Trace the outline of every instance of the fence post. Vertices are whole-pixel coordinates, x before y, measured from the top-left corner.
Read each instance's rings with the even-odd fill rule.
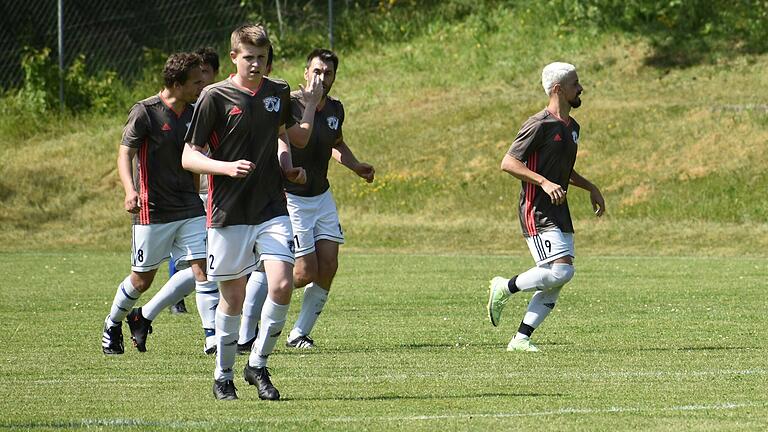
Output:
[[[59,73],[59,90],[60,110],[63,112],[65,108],[64,91],[64,51],[63,18],[64,15],[63,10],[63,0],[58,0],[58,39]]]
[[[329,45],[329,49],[333,51],[333,0],[328,0],[328,29]]]

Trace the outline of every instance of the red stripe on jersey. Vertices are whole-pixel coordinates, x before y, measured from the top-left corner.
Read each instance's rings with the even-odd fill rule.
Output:
[[[537,231],[535,221],[533,206],[533,202],[535,197],[536,185],[527,182],[524,218],[526,227],[529,235],[536,235]],[[535,172],[537,167],[538,153],[532,153],[528,159],[528,169]]]
[[[139,183],[140,187],[139,196],[139,203],[140,209],[139,220],[140,224],[149,224],[148,184],[147,158],[148,148],[148,141],[145,139],[139,150]]]
[[[214,188],[213,175],[208,175],[208,190],[206,206],[206,224],[208,228],[210,228],[212,219],[211,217],[212,213],[212,200],[213,192]]]
[[[211,134],[209,141],[210,146],[212,150],[214,150],[219,147],[219,139],[215,131]]]

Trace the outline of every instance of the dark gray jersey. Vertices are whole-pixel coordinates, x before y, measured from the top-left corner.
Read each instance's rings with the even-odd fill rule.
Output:
[[[285,181],[285,190],[291,194],[308,197],[322,195],[329,187],[329,182],[327,176],[329,163],[332,153],[332,149],[343,136],[342,131],[342,126],[344,119],[344,110],[342,102],[327,96],[323,108],[315,113],[312,131],[306,147],[302,148],[291,146],[292,161],[294,166],[304,168],[307,175],[307,182],[301,185]],[[301,97],[302,91],[291,92],[291,114],[295,122],[300,122],[304,114],[305,104]]]
[[[283,187],[283,178],[277,157],[277,142],[280,125],[290,127],[293,123],[289,114],[290,104],[290,88],[284,81],[264,77],[256,92],[240,86],[230,78],[205,88],[198,99],[186,141],[200,147],[210,144],[210,158],[225,161],[249,160],[257,166],[246,178],[233,178],[226,176],[209,176],[208,227],[218,227],[236,225],[257,225],[278,216],[288,215]]]
[[[529,169],[542,175],[550,181],[558,184],[567,191],[576,158],[580,127],[576,121],[569,117],[568,122],[563,122],[545,109],[530,118],[525,122],[507,153],[511,156],[525,163]],[[523,181],[519,204],[519,215],[522,231],[525,237],[536,235],[540,232],[557,228],[564,232],[570,233],[574,232],[567,201],[560,205],[552,204],[549,196],[538,186]]]
[[[196,193],[192,174],[181,167],[181,157],[184,146],[184,137],[194,109],[189,105],[180,113],[175,112],[158,94],[137,103],[132,107],[123,131],[121,145],[138,149],[134,171],[134,183],[139,196],[140,212],[132,217],[133,224],[145,224],[164,223],[205,215],[204,209]]]

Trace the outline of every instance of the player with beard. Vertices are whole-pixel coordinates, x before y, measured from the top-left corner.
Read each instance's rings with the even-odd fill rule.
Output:
[[[490,282],[490,296],[487,308],[492,325],[498,326],[503,308],[513,294],[519,292],[534,292],[517,332],[507,346],[508,351],[536,352],[540,350],[529,340],[531,336],[553,309],[562,288],[574,275],[573,261],[575,256],[572,222],[567,201],[568,186],[572,185],[589,191],[594,212],[599,218],[605,211],[605,201],[598,188],[574,170],[580,131],[579,125],[570,115],[570,111],[581,106],[580,96],[583,90],[574,65],[557,62],[546,65],[542,73],[542,84],[549,99],[548,107],[526,120],[502,161],[500,169],[523,181],[519,204],[519,216],[522,232],[537,266],[511,278],[495,277]]]

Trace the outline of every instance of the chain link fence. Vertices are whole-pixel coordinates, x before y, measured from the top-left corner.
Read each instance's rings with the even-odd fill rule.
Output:
[[[59,2],[62,6],[64,70],[80,55],[84,55],[89,71],[112,70],[126,80],[138,75],[150,53],[167,53],[195,49],[201,46],[213,46],[222,51],[228,49],[229,35],[236,26],[246,22],[266,22],[279,45],[287,43],[301,33],[313,35],[327,46],[333,16],[328,13],[333,10],[340,12],[354,8],[371,9],[383,5],[379,0],[358,1],[340,0],[166,0],[141,1],[126,0],[1,0],[0,5],[0,89],[18,88],[23,82],[24,77],[20,62],[25,49],[39,50],[49,48],[55,64],[58,58],[58,32]]]

